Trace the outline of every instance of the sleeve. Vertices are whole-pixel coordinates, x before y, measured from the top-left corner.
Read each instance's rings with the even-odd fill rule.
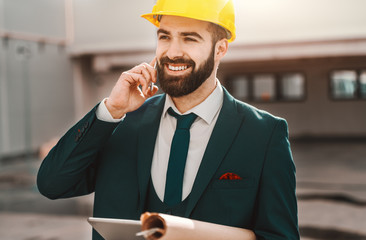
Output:
[[[104,144],[112,134],[118,123],[105,122],[98,119],[95,113],[96,107],[69,130],[59,141],[46,157],[43,161],[38,172],[37,179],[38,190],[45,196],[51,199],[64,198],[73,197],[88,194],[94,191],[95,179],[95,169],[99,152],[102,148]]]
[[[295,240],[299,239],[297,208],[296,190],[295,167],[292,156],[288,139],[288,129],[286,120],[280,119],[274,129],[268,145],[265,159],[260,180],[260,184],[257,201],[257,207],[255,222],[254,231],[258,239],[272,239]]]
[[[120,122],[124,119],[126,115],[119,119],[114,119],[108,110],[105,104],[105,101],[109,98],[104,98],[96,109],[96,117],[100,120],[107,122],[113,122],[115,123]]]

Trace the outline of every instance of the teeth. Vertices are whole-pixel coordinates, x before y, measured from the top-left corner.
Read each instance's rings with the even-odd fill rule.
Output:
[[[185,70],[189,67],[187,66],[182,66],[176,67],[169,65],[168,64],[168,68],[171,70],[176,71],[180,71]]]

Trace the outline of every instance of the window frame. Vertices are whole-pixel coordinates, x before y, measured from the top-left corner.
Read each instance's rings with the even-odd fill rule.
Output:
[[[329,71],[328,76],[328,96],[330,100],[338,102],[341,101],[346,101],[344,102],[353,101],[364,101],[366,100],[366,96],[362,97],[361,90],[361,74],[364,70],[366,73],[366,67],[364,68],[336,68]],[[334,96],[333,91],[332,84],[333,86],[333,81],[332,77],[333,73],[338,71],[355,71],[356,73],[356,86],[355,97],[351,98],[338,98]]]
[[[237,73],[228,75],[226,78],[225,84],[230,92],[232,93],[234,97],[241,101],[255,103],[265,103],[263,104],[270,103],[295,103],[302,102],[306,101],[308,95],[307,92],[307,78],[306,74],[302,71],[285,71],[281,72],[257,72]],[[267,101],[257,100],[254,95],[254,77],[257,75],[270,75],[274,76],[275,96],[272,100]],[[281,86],[282,77],[289,74],[298,74],[302,75],[304,80],[303,87],[303,94],[301,98],[295,99],[288,98],[284,97],[283,92]],[[240,77],[244,77],[248,82],[248,98],[244,99],[245,98],[238,98],[234,95],[233,90],[233,80]]]

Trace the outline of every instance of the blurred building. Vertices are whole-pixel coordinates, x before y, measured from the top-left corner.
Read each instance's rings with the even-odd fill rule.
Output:
[[[40,144],[55,136],[62,134],[74,121],[74,103],[72,71],[72,62],[67,50],[66,18],[64,1],[49,1],[33,0],[29,1],[15,0],[0,0],[0,158],[11,157],[36,151]]]
[[[142,62],[148,62],[153,58],[156,41],[156,29],[139,15],[151,11],[154,0],[127,1],[113,0],[108,1],[96,0],[82,1],[0,0],[0,32],[1,36],[0,55],[0,115],[0,156],[25,152],[35,149],[43,142],[55,136],[59,136],[73,123],[108,95],[122,71]],[[237,40],[232,44],[219,69],[219,80],[233,95],[242,100],[287,119],[291,137],[339,137],[366,138],[366,16],[364,12],[366,4],[365,0],[313,0],[301,1],[283,0],[279,1],[269,0],[255,1],[237,0]]]

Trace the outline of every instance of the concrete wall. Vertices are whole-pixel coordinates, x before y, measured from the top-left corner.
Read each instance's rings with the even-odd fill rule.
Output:
[[[40,144],[55,136],[61,135],[74,121],[74,111],[72,69],[71,63],[65,47],[59,45],[22,40],[11,38],[0,38],[0,134],[0,157],[4,156],[21,154],[27,152],[36,150]],[[57,1],[35,0],[30,1],[20,0],[0,0],[0,32],[14,32],[26,35],[37,35],[46,37],[65,38],[65,14],[64,1]]]

